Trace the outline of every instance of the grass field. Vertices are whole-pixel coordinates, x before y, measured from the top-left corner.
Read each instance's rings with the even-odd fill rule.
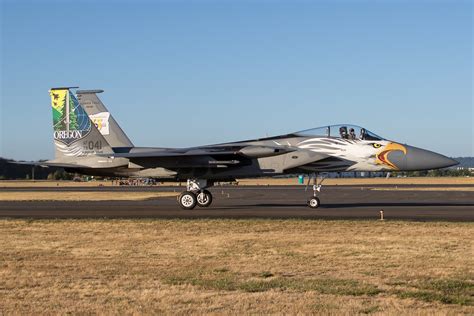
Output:
[[[0,220],[0,314],[101,313],[166,313],[171,314],[240,313],[334,313],[357,314],[383,313],[400,314],[474,314],[474,223],[445,223],[357,221],[253,220]]]

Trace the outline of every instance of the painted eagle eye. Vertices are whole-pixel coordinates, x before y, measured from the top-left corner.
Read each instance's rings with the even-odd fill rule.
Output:
[[[378,143],[374,143],[372,144],[374,148],[380,148],[382,145]]]

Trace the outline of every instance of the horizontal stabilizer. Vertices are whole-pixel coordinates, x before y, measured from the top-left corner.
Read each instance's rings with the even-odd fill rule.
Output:
[[[19,162],[15,161],[16,162],[12,162],[12,163],[24,165],[38,166],[41,167],[48,167],[67,168],[88,168],[88,166],[76,164],[69,163],[55,162],[41,161],[37,162],[33,162],[23,161]]]

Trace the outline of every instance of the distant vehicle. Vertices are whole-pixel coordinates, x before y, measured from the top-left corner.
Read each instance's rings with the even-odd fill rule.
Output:
[[[214,185],[214,181],[233,181],[237,178],[274,176],[285,174],[313,174],[313,194],[308,201],[308,207],[315,208],[321,206],[318,196],[322,180],[315,175],[324,172],[363,171],[423,170],[442,168],[457,164],[457,161],[430,151],[402,144],[382,138],[364,128],[348,124],[332,125],[278,136],[212,145],[186,148],[165,148],[135,147],[97,96],[103,90],[87,90],[77,91],[77,99],[69,86],[50,90],[52,104],[55,151],[55,159],[39,163],[44,166],[64,167],[67,171],[90,175],[121,177],[145,177],[181,181],[188,181],[186,191],[179,196],[178,201],[182,209],[193,209],[196,205],[207,208],[212,202],[212,194],[206,189]]]

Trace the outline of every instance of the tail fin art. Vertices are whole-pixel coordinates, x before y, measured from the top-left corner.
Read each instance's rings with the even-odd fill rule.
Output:
[[[117,147],[133,147],[133,144],[101,101],[96,94],[104,92],[101,90],[77,90],[76,92],[78,100],[92,121],[112,148]]]
[[[55,152],[56,159],[63,159],[89,156],[97,154],[104,154],[113,153],[112,149],[105,139],[92,123],[89,117],[69,88],[52,88],[50,91],[53,116],[53,121]]]

